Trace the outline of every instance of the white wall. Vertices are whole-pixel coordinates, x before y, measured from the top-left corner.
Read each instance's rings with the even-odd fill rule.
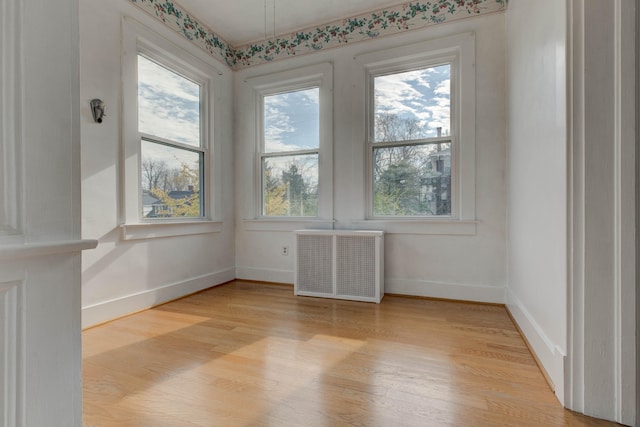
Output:
[[[122,222],[121,195],[121,141],[122,133],[121,28],[123,15],[131,17],[178,46],[211,63],[213,59],[185,39],[127,1],[82,0],[80,4],[80,87],[82,162],[82,237],[99,239],[100,243],[97,250],[83,254],[82,290],[83,326],[88,326],[233,279],[235,275],[233,211],[232,142],[232,72],[222,64],[215,65],[222,74],[222,83],[216,96],[215,114],[222,127],[219,131],[222,162],[222,172],[215,175],[222,179],[219,215],[223,221],[222,232],[196,235],[138,240],[122,240],[119,226]],[[102,124],[93,123],[88,102],[93,98],[100,98],[106,103],[106,115]]]
[[[536,352],[554,384],[556,395],[563,402],[564,379],[563,363],[566,353],[567,297],[567,229],[566,176],[567,172],[566,79],[566,4],[556,0],[514,0],[509,3],[507,19],[508,145],[508,213],[508,306]]]
[[[481,301],[504,302],[506,277],[505,258],[506,227],[505,144],[505,74],[504,14],[499,13],[450,23],[348,46],[241,70],[235,75],[236,213],[237,236],[236,240],[237,278],[293,283],[294,255],[282,256],[279,248],[284,245],[294,246],[292,229],[319,226],[302,222],[290,225],[279,224],[281,231],[268,230],[274,225],[248,221],[256,216],[254,205],[255,192],[254,187],[255,119],[252,112],[254,100],[245,79],[252,77],[323,62],[333,62],[334,100],[334,187],[334,226],[338,229],[363,228],[367,225],[352,222],[363,219],[364,174],[363,169],[364,137],[364,86],[354,55],[467,32],[476,32],[476,206],[477,232],[471,235],[419,234],[410,231],[402,234],[390,233],[385,236],[385,258],[386,292]]]

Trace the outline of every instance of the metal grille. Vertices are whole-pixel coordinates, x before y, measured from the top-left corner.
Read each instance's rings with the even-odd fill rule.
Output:
[[[333,293],[333,284],[332,263],[333,251],[332,236],[321,236],[297,235],[297,269],[298,279],[297,284],[299,290],[304,292]]]
[[[376,244],[375,237],[365,236],[337,236],[336,246],[337,264],[337,287],[336,291],[337,295],[344,295],[366,297],[375,297],[376,285],[376,263],[375,248]]]

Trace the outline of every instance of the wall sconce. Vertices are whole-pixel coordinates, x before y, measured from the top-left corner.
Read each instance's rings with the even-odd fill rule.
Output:
[[[106,116],[105,111],[105,105],[103,101],[99,99],[92,99],[90,102],[91,109],[94,121],[98,123],[102,123],[103,119],[102,120],[103,116]]]

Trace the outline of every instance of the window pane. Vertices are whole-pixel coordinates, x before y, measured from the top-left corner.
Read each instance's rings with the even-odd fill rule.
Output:
[[[201,195],[202,183],[201,177],[202,153],[168,146],[150,141],[142,140],[141,147],[142,218],[199,217],[203,216]]]
[[[450,64],[387,75],[374,77],[374,142],[405,141],[430,138],[450,135]]]
[[[446,143],[388,147],[373,149],[374,185],[374,216],[418,216],[451,215],[450,191],[451,187],[451,142]]]
[[[274,157],[263,158],[262,167],[262,184],[263,216],[292,216],[296,217],[317,216],[318,212],[318,154],[306,155]]]
[[[194,146],[200,146],[200,85],[180,75],[173,72],[138,54],[138,131]]]
[[[319,87],[269,96],[264,96],[264,137],[266,153],[315,149],[319,147]]]

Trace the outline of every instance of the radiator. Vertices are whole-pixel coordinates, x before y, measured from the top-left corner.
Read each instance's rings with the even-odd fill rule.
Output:
[[[379,303],[384,295],[384,232],[380,231],[296,230],[296,256],[294,290],[297,295],[344,299]]]

